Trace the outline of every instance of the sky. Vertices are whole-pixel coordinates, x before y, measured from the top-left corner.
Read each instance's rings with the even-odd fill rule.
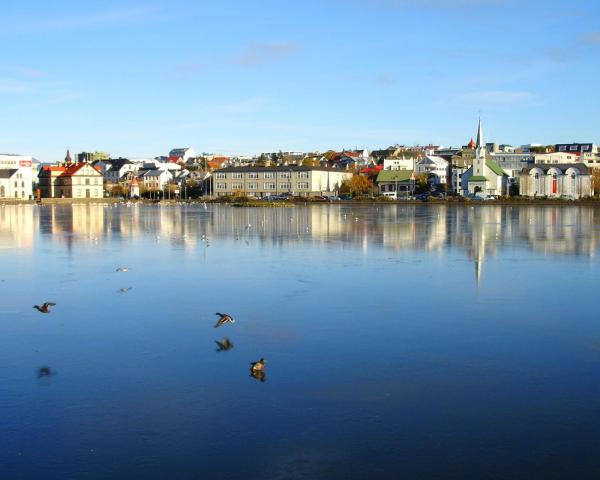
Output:
[[[231,155],[278,151],[305,151],[350,148],[382,148],[395,144],[465,145],[476,132],[478,115],[483,119],[485,140],[518,145],[529,143],[600,142],[598,114],[600,110],[600,2],[596,0],[308,0],[291,2],[266,0],[220,1],[164,0],[148,1],[51,1],[3,0],[0,6],[0,152],[32,155],[45,163],[63,159],[67,148],[72,152],[104,150],[115,156],[150,157],[167,154],[171,148],[189,146],[197,151]]]

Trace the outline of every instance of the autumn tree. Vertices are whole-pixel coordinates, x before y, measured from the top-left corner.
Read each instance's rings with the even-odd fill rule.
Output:
[[[365,176],[355,174],[349,179],[344,181],[341,186],[340,191],[341,194],[350,194],[353,196],[361,195],[365,195],[370,193],[374,190],[374,186],[370,179]]]
[[[592,188],[594,195],[600,195],[600,168],[591,168],[591,178]]]

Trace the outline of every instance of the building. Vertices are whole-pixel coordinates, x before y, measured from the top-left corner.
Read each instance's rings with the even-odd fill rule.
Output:
[[[32,164],[32,157],[28,156],[12,154],[0,154],[0,198],[25,199],[33,199],[32,186],[33,179]]]
[[[481,119],[479,121],[475,153],[472,166],[469,167],[462,176],[462,192],[464,195],[469,194],[473,195],[480,194],[483,196],[499,196],[506,195],[508,191],[508,177],[501,167],[492,160],[486,157],[486,149],[483,137],[483,133]]]
[[[388,157],[383,160],[383,170],[407,170],[414,171],[417,158],[411,156],[407,157],[404,156],[400,157]]]
[[[129,194],[130,198],[139,198],[140,196],[140,191],[138,182],[136,177],[134,175],[131,180]]]
[[[156,168],[152,169],[148,169],[140,170],[138,176],[138,181],[145,190],[155,191],[158,190],[163,190],[172,178],[172,175],[170,171]]]
[[[534,155],[534,164],[572,164],[581,162],[580,154],[576,152],[575,153],[567,152],[556,152],[552,153],[538,153]]]
[[[573,143],[569,144],[555,144],[555,152],[583,153],[599,153],[599,147],[592,143]]]
[[[403,196],[407,197],[413,194],[415,189],[415,175],[413,170],[400,169],[396,170],[388,170],[382,169],[377,176],[376,183],[379,189],[379,193],[384,196],[390,197],[396,199]]]
[[[103,177],[101,172],[90,164],[85,162],[43,166],[39,174],[39,182],[40,194],[42,198],[103,198],[104,194],[103,181]]]
[[[533,154],[529,153],[519,153],[499,152],[491,155],[494,162],[503,169],[510,179],[519,177],[522,170],[534,164],[535,158]]]
[[[182,162],[187,162],[191,158],[195,158],[196,154],[194,150],[188,147],[182,148],[174,148],[169,152],[168,161],[173,163]]]
[[[125,158],[114,159],[100,160],[92,164],[101,171],[107,184],[117,184],[124,175],[128,172],[136,172],[140,169],[141,165],[140,163],[135,163]]]
[[[539,164],[524,169],[521,173],[519,193],[523,196],[534,197],[549,197],[553,198],[564,197],[572,199],[576,199],[593,195],[592,185],[590,172],[586,166],[582,164],[575,165],[571,164],[554,165],[548,164]]]
[[[247,167],[226,167],[215,171],[213,175],[213,194],[217,196],[240,194],[257,197],[286,193],[299,196],[319,195],[329,192],[337,192],[343,181],[351,178],[353,173],[343,170],[330,168],[292,165],[293,166]]]
[[[426,157],[418,161],[416,165],[416,174],[426,173],[432,184],[446,184],[448,175],[448,161],[439,156],[426,156]]]

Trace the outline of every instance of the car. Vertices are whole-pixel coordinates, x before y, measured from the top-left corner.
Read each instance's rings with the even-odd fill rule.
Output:
[[[352,195],[348,194],[341,194],[340,196],[339,194],[339,199],[342,200],[352,200]]]
[[[314,201],[329,201],[329,198],[325,196],[321,195],[316,195],[309,198]]]
[[[430,195],[428,192],[423,193],[415,195],[414,199],[422,201],[427,201]]]

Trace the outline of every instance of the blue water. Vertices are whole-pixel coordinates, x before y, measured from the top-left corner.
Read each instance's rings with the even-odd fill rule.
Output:
[[[598,244],[600,240],[600,209],[588,207],[414,206],[323,205],[274,208],[132,205],[27,206],[0,206],[0,479],[366,479],[583,479],[600,477],[600,324],[598,313]],[[268,359],[264,383],[249,375],[250,361]],[[214,329],[216,311],[232,314],[237,323]],[[40,313],[31,306],[50,300],[58,303],[49,315]],[[234,346],[218,353],[216,341],[228,337]]]

